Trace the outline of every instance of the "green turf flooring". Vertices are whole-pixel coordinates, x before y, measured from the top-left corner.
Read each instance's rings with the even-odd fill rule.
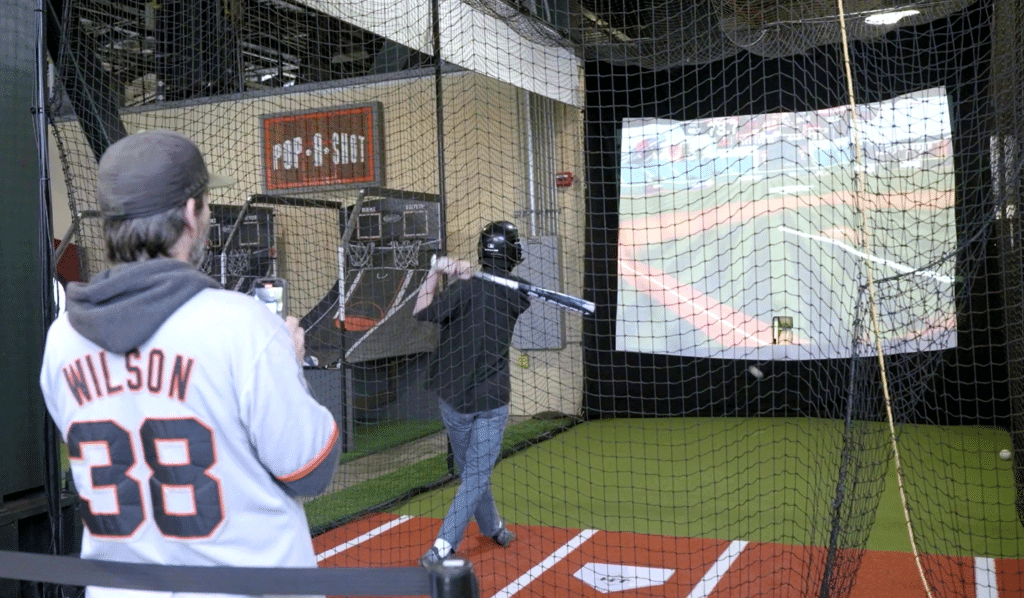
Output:
[[[838,510],[841,545],[888,551],[910,551],[910,542],[897,484],[888,427],[883,423],[857,423],[849,435],[861,450],[852,458],[842,459],[843,422],[804,418],[664,418],[607,420],[585,423],[499,462],[493,479],[494,493],[507,521],[521,524],[810,545],[828,545],[836,512],[832,506],[839,487],[843,489],[843,507]],[[998,451],[1010,445],[1006,431],[976,427],[902,426],[897,434],[918,550],[934,554],[1006,557],[1024,557],[1024,531],[1016,516],[1011,462],[998,459]],[[394,513],[442,518],[456,488],[451,485],[413,498]],[[840,485],[841,471],[848,472]]]
[[[369,509],[380,506],[448,478],[449,474],[446,456],[442,455],[426,455],[419,461],[375,478],[334,492],[330,492],[306,503],[305,508],[311,529],[316,530],[351,517]],[[342,455],[340,463],[347,463],[368,455],[391,449],[399,449],[407,443],[444,429],[440,422],[394,422],[389,424],[366,426],[356,431],[356,450]],[[503,437],[503,452],[508,453],[537,441],[571,424],[571,418],[545,418],[525,420],[508,426]]]

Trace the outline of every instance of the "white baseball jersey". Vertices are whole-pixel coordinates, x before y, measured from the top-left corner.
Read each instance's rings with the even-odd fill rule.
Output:
[[[113,354],[81,336],[63,313],[49,329],[40,381],[48,409],[65,439],[85,525],[81,557],[143,563],[269,567],[316,567],[316,562],[304,508],[295,497],[320,493],[334,470],[338,430],[332,414],[308,394],[285,322],[252,297],[224,290],[206,288],[178,308],[141,347],[126,354]],[[89,587],[92,598],[116,596],[122,592]]]

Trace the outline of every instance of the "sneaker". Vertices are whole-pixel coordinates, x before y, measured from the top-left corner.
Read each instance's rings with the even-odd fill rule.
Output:
[[[432,546],[419,560],[419,564],[423,567],[428,569],[442,562],[447,557],[442,557],[437,548]],[[447,556],[452,556],[452,552]]]
[[[503,524],[496,534],[491,536],[494,541],[501,546],[506,547],[513,541],[516,539],[516,535]]]

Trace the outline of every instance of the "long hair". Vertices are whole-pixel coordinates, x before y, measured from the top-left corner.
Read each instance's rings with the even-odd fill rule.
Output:
[[[147,217],[123,220],[104,220],[104,234],[108,261],[112,263],[129,263],[159,257],[170,257],[170,250],[177,242],[185,228],[186,223],[184,214],[185,206],[181,206]],[[205,202],[205,191],[196,198],[196,212],[200,212]]]

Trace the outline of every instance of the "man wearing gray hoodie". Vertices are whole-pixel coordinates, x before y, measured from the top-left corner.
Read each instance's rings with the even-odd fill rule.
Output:
[[[187,137],[168,131],[150,131],[124,138],[109,147],[98,164],[97,189],[110,268],[85,283],[71,283],[67,290],[67,309],[49,328],[40,380],[47,407],[66,442],[84,524],[81,557],[137,563],[216,566],[317,567],[304,509],[297,497],[320,494],[332,480],[341,446],[333,416],[307,392],[300,365],[304,350],[304,334],[295,318],[281,319],[251,296],[228,291],[200,270],[210,222],[207,190],[230,182],[209,173],[199,149]],[[90,586],[89,598],[119,597],[127,591]]]

